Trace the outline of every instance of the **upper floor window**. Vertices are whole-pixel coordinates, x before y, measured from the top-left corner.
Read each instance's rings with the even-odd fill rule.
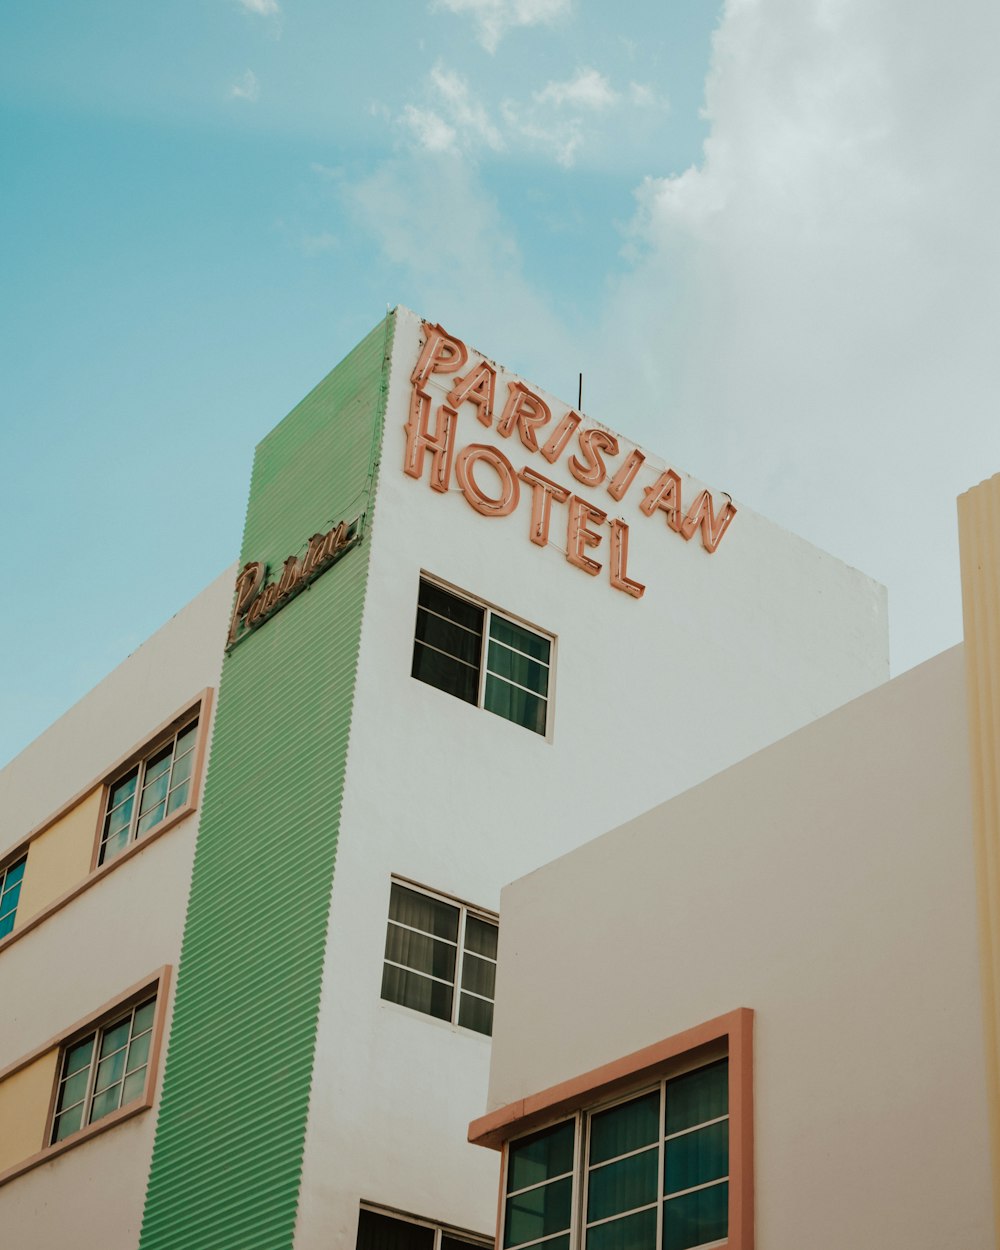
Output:
[[[381,994],[382,998],[487,1035],[492,1033],[498,930],[496,918],[470,909],[464,904],[392,882]]]
[[[190,790],[198,723],[197,718],[182,727],[170,738],[123,775],[110,784],[97,863],[101,864],[117,855],[132,841],[138,839],[187,802]]]
[[[411,676],[543,735],[547,731],[552,639],[478,602],[448,590],[425,578],[420,580]]]
[[[359,1214],[357,1250],[493,1250],[492,1239],[467,1233],[415,1217],[404,1217],[362,1207]]]
[[[55,1143],[144,1096],[156,1003],[156,995],[116,1015],[83,1037],[64,1047],[50,1141]]]
[[[6,936],[13,928],[27,856],[23,856],[8,865],[4,869],[0,869],[0,938]]]
[[[660,1082],[656,1086],[509,1143],[506,1172],[502,1248],[507,1250],[569,1250],[571,1243],[583,1250],[690,1250],[726,1244],[728,1236],[729,1146],[728,1059],[722,1059]],[[580,1227],[574,1234],[575,1192],[580,1192]]]

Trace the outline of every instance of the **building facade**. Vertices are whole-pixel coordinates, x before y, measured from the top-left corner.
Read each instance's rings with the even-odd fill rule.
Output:
[[[21,1246],[210,1248],[448,1246],[492,1239],[496,1194],[495,1159],[465,1142],[467,1123],[486,1101],[500,887],[880,684],[888,674],[884,591],[872,582],[498,366],[443,330],[400,309],[389,315],[257,448],[238,573],[217,582],[0,775],[5,821],[1,858],[11,931],[0,939],[0,995],[16,1023],[0,1037],[0,1119],[13,1124],[0,1174],[0,1219]]]
[[[502,1152],[501,1248],[675,1250],[710,1245],[734,1250],[861,1247],[988,1249],[997,1246],[997,970],[1000,824],[996,802],[1000,736],[1000,483],[998,476],[960,499],[966,642],[882,686],[504,889],[489,1113],[472,1124],[471,1138]]]

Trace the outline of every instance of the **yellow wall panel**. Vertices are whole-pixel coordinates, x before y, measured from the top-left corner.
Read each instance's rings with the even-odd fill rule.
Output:
[[[1000,474],[961,495],[958,501],[970,751],[971,787],[976,860],[987,1075],[987,1092],[993,1147],[994,1205],[998,1244],[1000,1240]]]
[[[99,785],[48,829],[31,842],[16,917],[15,930],[59,897],[81,883],[89,874],[97,828],[103,788]]]
[[[47,1117],[56,1076],[60,1051],[57,1047],[47,1052],[0,1083],[0,1125],[4,1126],[0,1138],[0,1173],[35,1154],[43,1148]]]

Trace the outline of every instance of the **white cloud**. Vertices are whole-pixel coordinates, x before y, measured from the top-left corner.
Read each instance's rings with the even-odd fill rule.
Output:
[[[407,104],[401,116],[401,121],[410,129],[420,146],[429,152],[444,153],[453,153],[456,149],[457,134],[454,128],[435,112]]]
[[[231,85],[229,92],[229,98],[243,100],[249,102],[255,102],[259,97],[260,89],[258,80],[252,69],[247,69],[236,82]]]
[[[554,23],[568,16],[571,10],[571,0],[435,0],[434,7],[456,14],[470,14],[476,22],[479,41],[492,54],[509,29]]]
[[[650,421],[643,435],[653,445],[669,444],[677,461],[889,584],[894,625],[894,668],[905,667],[961,636],[953,496],[1000,467],[1000,425],[994,412],[1000,384],[1000,252],[995,237],[1000,195],[1000,154],[994,133],[1000,98],[993,51],[1000,43],[1000,10],[993,0],[880,0],[728,0],[716,38],[706,101],[711,130],[701,165],[675,177],[649,178],[641,189],[632,242],[642,260],[620,284],[605,329],[612,359],[629,358],[628,397],[636,411],[668,413],[662,432]],[[626,399],[617,370],[612,383]]]
[[[426,91],[431,107],[421,107],[412,103],[405,106],[399,120],[412,134],[420,146],[428,152],[453,152],[484,144],[493,151],[503,150],[504,140],[497,126],[491,121],[486,109],[473,95],[466,81],[459,75],[437,64],[433,67],[427,79]]]
[[[278,0],[237,0],[243,9],[249,13],[264,17],[277,17],[281,15],[281,10]]]
[[[568,106],[595,111],[604,111],[618,102],[619,97],[605,76],[594,68],[580,68],[572,78],[563,82],[551,81],[535,94],[535,99],[542,104],[551,103],[557,106]]]

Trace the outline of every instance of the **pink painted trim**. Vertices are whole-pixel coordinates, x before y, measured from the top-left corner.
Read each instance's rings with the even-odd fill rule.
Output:
[[[728,1041],[730,1116],[730,1169],[728,1250],[754,1250],[753,1116],[753,1010],[740,1008],[573,1078],[509,1104],[471,1122],[467,1136],[470,1143],[501,1150],[510,1139],[620,1093],[649,1079],[660,1079],[663,1069],[676,1059],[696,1049],[724,1039]]]

